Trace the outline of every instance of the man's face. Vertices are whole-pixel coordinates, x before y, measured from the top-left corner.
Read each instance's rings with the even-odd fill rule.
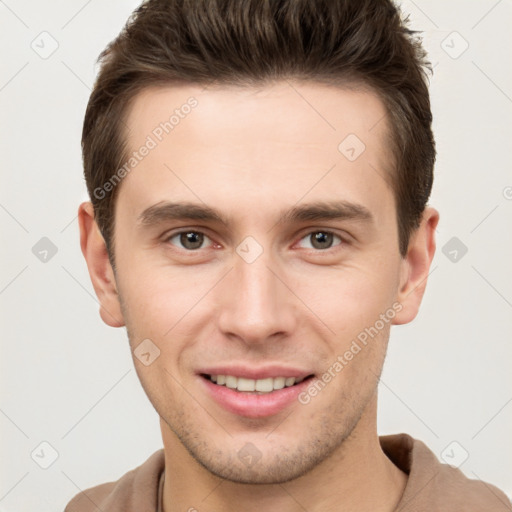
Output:
[[[132,350],[148,338],[161,353],[148,367],[134,357],[136,369],[147,395],[161,417],[164,437],[180,443],[205,467],[222,478],[255,483],[283,482],[306,472],[333,453],[375,403],[375,393],[386,350],[392,306],[397,299],[402,270],[393,192],[387,182],[392,165],[384,107],[376,95],[318,85],[283,82],[263,88],[208,88],[185,86],[146,90],[137,97],[128,115],[129,149],[133,152],[148,142],[148,134],[157,144],[121,182],[115,213],[116,282]],[[177,207],[154,211],[166,203],[194,205],[214,211],[226,222],[210,218],[174,217]],[[155,129],[192,96],[198,101],[167,133]],[[251,388],[259,380],[258,389],[286,387],[268,393],[244,392],[211,382],[210,375],[229,375],[227,385]],[[307,391],[330,367],[332,379],[315,394]],[[339,216],[330,216],[319,210],[328,205],[340,209]],[[302,382],[287,387],[283,377],[305,378]],[[352,348],[353,358],[342,357]]]

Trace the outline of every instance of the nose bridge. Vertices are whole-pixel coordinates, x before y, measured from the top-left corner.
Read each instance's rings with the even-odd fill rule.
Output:
[[[249,251],[243,253],[244,245],[240,244],[234,257],[232,270],[222,292],[222,302],[219,320],[219,327],[227,335],[235,335],[247,342],[255,343],[264,341],[276,334],[288,333],[293,329],[294,321],[292,300],[293,296],[279,278],[279,272],[273,269],[278,266],[275,258],[268,251],[261,252],[255,257],[253,252],[250,258],[245,256],[255,249],[249,246]]]

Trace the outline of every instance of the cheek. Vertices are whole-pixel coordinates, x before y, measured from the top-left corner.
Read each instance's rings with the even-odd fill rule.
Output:
[[[191,267],[181,269],[165,265],[160,262],[153,262],[141,255],[138,261],[124,262],[123,266],[119,265],[121,276],[120,288],[123,293],[124,301],[127,305],[132,319],[138,324],[151,326],[161,336],[180,318],[201,299],[208,282],[198,276]]]
[[[190,363],[185,360],[194,352],[197,342],[205,336],[205,329],[212,329],[211,318],[213,309],[208,293],[219,279],[214,272],[200,272],[192,267],[174,268],[160,264],[145,263],[141,257],[137,264],[133,264],[130,272],[120,272],[123,277],[119,289],[126,310],[125,319],[132,350],[136,350],[141,342],[148,339],[156,345],[160,355],[152,365],[160,369],[163,380],[168,381],[171,377],[165,373],[164,367],[179,378],[178,372]],[[141,379],[147,378],[149,382],[156,382],[142,367]]]
[[[308,307],[318,315],[338,338],[345,339],[356,336],[360,330],[371,326],[393,305],[396,296],[398,279],[398,271],[389,265],[374,263],[365,264],[362,260],[360,263],[343,266],[338,268],[320,269],[296,277],[297,289],[296,293]]]

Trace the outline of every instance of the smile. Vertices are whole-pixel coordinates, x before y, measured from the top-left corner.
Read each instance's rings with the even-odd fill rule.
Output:
[[[225,386],[228,388],[242,392],[257,394],[263,394],[268,393],[298,384],[304,380],[304,377],[286,377],[282,376],[278,377],[271,377],[260,379],[251,379],[242,377],[238,377],[230,375],[203,375],[204,377],[209,379],[214,383],[220,386]]]
[[[219,373],[199,373],[199,378],[205,392],[216,404],[226,411],[239,417],[256,418],[271,417],[290,407],[297,405],[299,394],[307,388],[314,377],[313,374],[303,374],[297,377],[280,375],[277,371],[274,377],[267,375],[261,378],[252,378]]]

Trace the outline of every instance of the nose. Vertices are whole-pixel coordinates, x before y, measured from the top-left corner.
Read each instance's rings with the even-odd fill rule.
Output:
[[[247,344],[264,344],[291,335],[296,325],[297,304],[293,293],[290,289],[282,269],[272,257],[265,252],[254,261],[249,263],[235,253],[234,258],[234,267],[223,282],[222,291],[220,289],[218,325],[224,335],[233,339],[238,339]]]

